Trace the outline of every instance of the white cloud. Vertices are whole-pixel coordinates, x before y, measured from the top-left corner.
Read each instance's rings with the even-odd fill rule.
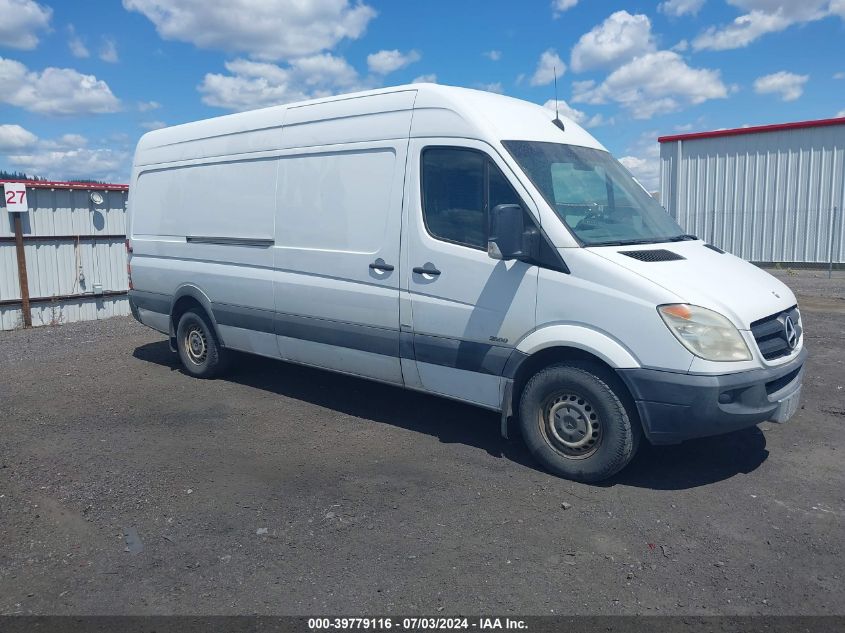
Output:
[[[477,84],[476,87],[477,89],[498,94],[504,94],[504,90],[503,86],[501,82],[494,82],[490,83],[485,83]]]
[[[688,14],[692,15],[696,15],[705,3],[705,0],[667,0],[658,5],[658,10],[668,15],[678,17]]]
[[[730,24],[721,26],[711,26],[694,39],[693,46],[696,50],[727,50],[745,47],[764,35],[781,31],[795,24],[801,24],[835,16],[845,19],[845,0],[728,0],[728,2],[745,12],[733,20]]]
[[[758,11],[770,13],[780,13],[791,19],[800,20],[807,20],[820,19],[827,15],[843,12],[837,8],[837,0],[804,0],[800,1],[790,0],[727,0],[729,4],[745,11]]]
[[[783,101],[793,101],[798,99],[803,93],[804,84],[809,80],[809,75],[800,75],[785,71],[782,71],[760,77],[755,80],[753,85],[755,91],[759,94],[778,94]]]
[[[502,57],[502,52],[498,50],[488,50],[481,54],[486,57],[492,61],[499,61]]]
[[[49,149],[53,150],[58,149],[64,150],[69,149],[78,149],[84,147],[88,144],[88,140],[84,135],[67,133],[57,138],[50,140],[38,140],[38,147],[41,149]]]
[[[655,50],[649,17],[641,14],[633,15],[623,10],[612,14],[603,22],[581,37],[572,49],[571,62],[573,71],[578,72],[601,67],[613,67],[645,53]]]
[[[553,112],[557,110],[559,114],[573,121],[583,127],[591,128],[611,123],[612,121],[606,120],[601,114],[597,114],[590,116],[582,111],[572,107],[564,100],[560,99],[556,101],[553,99],[542,104],[545,108]]]
[[[833,79],[840,80],[841,80],[845,79],[845,72],[838,72],[833,75]]]
[[[39,114],[58,115],[66,115],[115,112],[120,109],[120,102],[112,93],[108,85],[94,76],[82,74],[73,69],[49,67],[40,72],[31,71],[20,62],[0,57],[0,84],[3,88],[0,92],[0,102],[20,107]]]
[[[347,90],[354,89],[362,89],[363,86],[357,72],[344,58],[327,54],[323,54],[298,59],[293,61],[290,65],[296,72],[296,76],[301,77],[304,85],[320,91],[322,85],[332,89],[338,88]]]
[[[835,115],[837,117],[835,118],[840,118],[845,117],[845,109],[841,110]]]
[[[370,71],[377,74],[385,75],[405,67],[419,60],[421,56],[418,51],[412,50],[407,53],[403,53],[396,49],[391,50],[382,50],[367,56],[367,64]]]
[[[160,103],[154,100],[152,101],[139,102],[137,106],[140,112],[146,112],[158,109],[162,107]]]
[[[119,63],[119,58],[115,41],[110,38],[104,38],[103,43],[100,49],[99,56],[100,59],[108,63]]]
[[[631,111],[635,118],[646,119],[656,115],[678,110],[687,105],[695,105],[711,99],[726,98],[729,90],[722,81],[719,70],[691,68],[677,53],[670,51],[659,51],[646,54],[631,61],[611,73],[602,83],[597,85],[591,81],[573,83],[573,101],[579,103],[600,104],[614,101]]]
[[[25,149],[34,146],[38,140],[36,136],[21,126],[14,124],[4,124],[0,126],[0,152],[4,152]]]
[[[87,145],[88,141],[86,137],[79,134],[75,134],[69,133],[61,136],[58,141],[62,146],[69,147],[78,147]]]
[[[82,178],[111,181],[124,179],[129,156],[127,152],[113,150],[108,148],[89,149],[85,148],[64,150],[50,150],[7,155],[6,159],[18,169],[43,177],[56,180]]]
[[[140,127],[146,130],[155,130],[167,127],[167,125],[165,122],[158,120],[154,120],[150,121],[140,122]]]
[[[297,59],[283,67],[275,64],[239,59],[227,62],[225,66],[230,74],[208,73],[198,88],[202,96],[202,101],[208,105],[234,110],[243,110],[288,103],[301,100],[364,89],[370,87],[344,59],[326,54]]]
[[[421,75],[413,79],[412,83],[437,83],[437,75],[433,73]]]
[[[31,50],[37,47],[39,40],[38,32],[48,30],[53,10],[32,0],[0,0],[0,45],[21,50]]]
[[[201,48],[245,53],[254,58],[267,61],[273,61],[310,55],[332,48],[343,39],[356,39],[362,36],[369,22],[377,15],[374,9],[360,1],[350,4],[349,0],[207,0],[122,0],[125,9],[143,13],[154,25],[163,39],[189,42]]]
[[[88,58],[90,54],[81,36],[77,35],[74,25],[70,24],[67,28],[69,37],[68,41],[68,45],[72,55],[78,58]]]
[[[783,30],[790,26],[791,21],[778,14],[768,14],[761,12],[756,11],[737,17],[730,25],[722,27],[710,27],[692,41],[695,50],[726,50],[745,47],[763,35]]]
[[[18,125],[1,125],[0,130],[0,152],[3,162],[19,170],[43,177],[57,180],[79,178],[87,178],[110,181],[125,179],[128,171],[130,151],[107,148],[87,148],[88,140],[82,135],[70,133],[65,134],[55,139],[41,139]]]
[[[596,86],[596,82],[592,80],[586,80],[582,81],[572,81],[572,91],[576,94],[580,94],[588,92]]]
[[[536,86],[547,85],[553,82],[556,77],[560,77],[565,73],[567,66],[554,49],[549,49],[542,53],[538,62],[537,67],[529,82],[531,86]]]
[[[578,4],[578,0],[553,0],[551,5],[553,12],[553,17],[558,18],[564,12],[574,7]]]

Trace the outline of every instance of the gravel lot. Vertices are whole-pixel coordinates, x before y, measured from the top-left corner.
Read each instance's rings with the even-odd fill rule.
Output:
[[[519,440],[501,440],[495,414],[365,381],[244,356],[231,376],[207,383],[183,375],[162,336],[125,318],[0,334],[0,397],[3,432],[0,459],[0,612],[51,614],[354,614],[358,613],[845,614],[845,467],[845,274],[775,271],[800,294],[810,355],[801,413],[785,426],[771,425],[673,447],[645,447],[631,466],[606,485],[589,486],[558,479],[537,469]],[[127,548],[126,529],[140,540]]]

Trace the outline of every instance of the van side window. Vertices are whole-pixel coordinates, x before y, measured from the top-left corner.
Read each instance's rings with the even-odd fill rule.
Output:
[[[432,236],[443,240],[475,248],[486,250],[487,246],[489,209],[501,204],[517,204],[523,206],[519,196],[498,167],[484,154],[475,150],[459,148],[427,148],[422,155],[423,209],[426,227]],[[526,211],[526,223],[533,223]]]
[[[481,153],[473,150],[458,148],[429,148],[422,153],[422,200],[425,225],[433,237],[476,248],[486,249],[487,227],[485,208],[484,181],[486,157]]]

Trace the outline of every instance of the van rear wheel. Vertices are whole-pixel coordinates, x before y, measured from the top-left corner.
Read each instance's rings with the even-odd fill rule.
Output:
[[[224,371],[228,364],[228,354],[220,345],[216,335],[206,316],[196,310],[188,310],[180,318],[177,329],[177,350],[184,368],[190,375],[200,378],[212,378]]]
[[[622,399],[597,366],[559,364],[543,369],[530,379],[522,394],[519,410],[522,435],[532,455],[550,471],[565,478],[586,482],[595,482],[609,478],[627,465],[635,454],[638,444],[640,430],[637,422],[628,411]]]

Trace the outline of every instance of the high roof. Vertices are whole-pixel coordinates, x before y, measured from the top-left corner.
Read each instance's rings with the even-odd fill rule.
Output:
[[[838,125],[845,125],[845,117],[835,118],[756,126],[739,128],[718,130],[684,134],[662,136],[657,139],[659,143],[690,140],[744,135],[789,130],[824,127]]]
[[[472,138],[486,140],[535,140],[559,142],[603,149],[599,143],[576,123],[563,117],[566,131],[562,132],[552,124],[554,113],[536,104],[489,92],[429,83],[419,83],[321,98],[221,116],[148,132],[139,140],[135,160],[136,166],[248,151],[253,152],[287,148],[286,142],[263,132],[321,121],[349,119],[365,114],[407,112],[414,109],[413,125],[410,131],[412,137],[436,136]],[[373,140],[364,137],[368,132],[363,129],[363,119],[358,119],[355,132],[357,140]],[[253,143],[248,149],[236,150],[235,145]],[[242,136],[240,141],[229,143],[234,135]],[[258,132],[248,139],[248,132]]]

